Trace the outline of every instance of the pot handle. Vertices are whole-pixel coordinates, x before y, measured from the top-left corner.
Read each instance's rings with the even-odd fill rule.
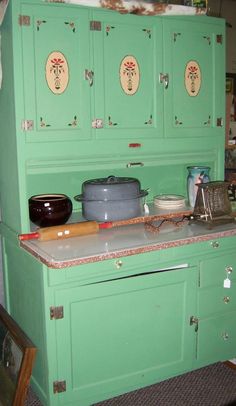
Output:
[[[74,196],[74,199],[77,201],[83,201],[84,199],[82,194]]]
[[[140,197],[143,197],[148,195],[149,191],[149,189],[145,189],[147,190],[141,190],[140,193]]]
[[[109,175],[111,176],[108,176],[107,181],[107,183],[114,183],[116,179],[117,178],[113,175]]]

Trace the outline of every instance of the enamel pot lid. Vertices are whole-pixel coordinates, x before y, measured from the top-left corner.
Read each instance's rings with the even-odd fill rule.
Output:
[[[85,181],[82,186],[82,194],[75,197],[76,200],[81,201],[108,201],[125,200],[134,199],[145,196],[149,193],[146,191],[141,189],[140,181],[138,179],[129,177],[118,177],[111,175],[110,177],[104,178],[93,179]]]

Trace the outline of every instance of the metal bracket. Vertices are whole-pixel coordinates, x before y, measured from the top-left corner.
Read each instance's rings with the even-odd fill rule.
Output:
[[[103,128],[103,119],[96,119],[92,120],[92,128],[99,129]]]
[[[32,120],[22,120],[21,127],[23,131],[32,131],[34,128],[34,121]]]
[[[223,35],[222,34],[218,34],[217,36],[216,34],[216,42],[220,44],[224,43],[223,42]]]
[[[53,392],[54,394],[61,393],[66,391],[66,382],[65,380],[63,381],[54,381],[53,384]]]
[[[93,31],[101,31],[101,21],[90,21],[90,30]]]
[[[51,320],[55,320],[64,318],[64,307],[62,306],[56,306],[58,307],[51,306],[50,309],[50,318]]]
[[[30,26],[31,22],[30,21],[30,16],[24,15],[19,15],[18,20],[19,25],[22,26]]]

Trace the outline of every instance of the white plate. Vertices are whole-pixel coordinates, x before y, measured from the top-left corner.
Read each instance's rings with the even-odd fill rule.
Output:
[[[154,204],[157,206],[161,208],[167,209],[172,208],[180,208],[185,206],[185,197],[181,195],[159,195],[154,197]]]

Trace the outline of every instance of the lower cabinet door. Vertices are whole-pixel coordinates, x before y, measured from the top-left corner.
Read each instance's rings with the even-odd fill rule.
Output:
[[[195,352],[195,335],[194,328],[189,324],[190,316],[196,312],[195,294],[196,288],[196,269],[187,268],[172,271],[153,273],[100,282],[78,287],[56,290],[55,295],[56,305],[64,305],[64,319],[55,320],[58,358],[58,380],[66,381],[66,392],[60,393],[59,401],[62,406],[70,402],[82,405],[89,404],[166,378],[190,369]]]
[[[198,337],[197,342],[197,359],[200,363],[204,364],[208,364],[219,361],[223,361],[236,357],[236,311],[232,311],[226,313],[219,316],[213,316],[199,321]]]

